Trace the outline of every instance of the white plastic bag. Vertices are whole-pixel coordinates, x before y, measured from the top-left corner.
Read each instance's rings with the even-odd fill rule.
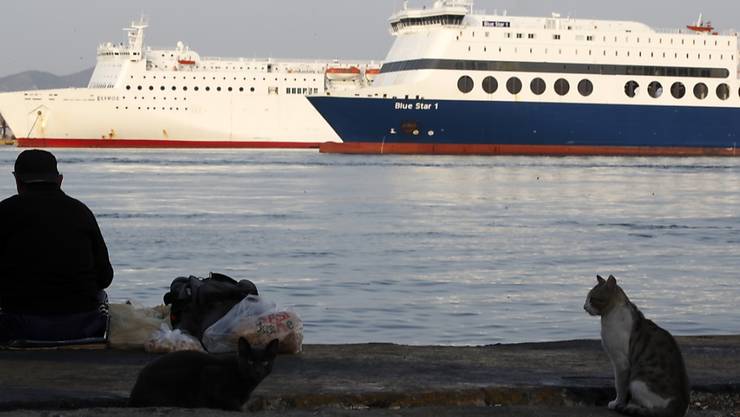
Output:
[[[264,347],[274,339],[280,340],[279,353],[298,353],[302,350],[303,332],[303,322],[294,311],[278,309],[274,303],[258,296],[251,295],[246,297],[223,317],[208,328],[204,333],[202,338],[203,344],[209,352],[217,353],[232,352],[236,350],[239,338],[244,336],[251,345],[258,347]]]
[[[149,340],[145,343],[144,348],[147,352],[164,353],[179,351],[205,351],[198,339],[186,333],[181,332],[179,329],[172,330],[167,324],[162,324],[159,330],[155,331],[151,336]]]
[[[163,324],[169,324],[169,307],[162,305],[150,308],[135,305],[130,302],[123,304],[110,304],[110,330],[109,343],[111,348],[116,349],[142,349],[144,345],[151,337],[154,332],[158,331]]]

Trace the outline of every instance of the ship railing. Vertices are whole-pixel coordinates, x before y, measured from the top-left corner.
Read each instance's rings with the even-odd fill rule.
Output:
[[[261,63],[267,64],[290,65],[290,64],[303,65],[307,65],[326,66],[327,64],[336,65],[373,65],[378,63],[378,61],[372,60],[354,60],[348,59],[344,60],[330,59],[300,59],[280,58],[276,59],[272,58],[256,58],[234,57],[218,57],[202,56],[201,61],[228,62]]]

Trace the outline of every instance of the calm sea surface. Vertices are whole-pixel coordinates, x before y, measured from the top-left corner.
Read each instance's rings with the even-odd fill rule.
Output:
[[[220,272],[256,283],[262,295],[298,312],[304,318],[306,343],[396,342],[406,344],[476,345],[489,343],[599,338],[599,321],[583,312],[584,297],[599,275],[614,274],[632,300],[653,320],[678,335],[740,333],[740,159],[459,157],[323,155],[313,151],[56,150],[67,193],[86,202],[96,214],[107,242],[116,274],[109,293],[114,302],[129,300],[148,306],[159,304],[174,277]],[[11,173],[18,149],[6,147],[0,150],[5,179],[0,182],[2,197],[16,193]]]

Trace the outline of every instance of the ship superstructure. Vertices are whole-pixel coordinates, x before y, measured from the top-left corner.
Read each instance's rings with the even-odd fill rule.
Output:
[[[15,134],[19,146],[67,147],[288,147],[293,148],[316,147],[318,143],[340,140],[306,100],[306,94],[324,94],[356,89],[370,85],[381,65],[371,61],[299,60],[204,57],[181,42],[174,48],[154,48],[146,46],[144,37],[147,24],[143,19],[126,29],[126,43],[104,43],[97,48],[97,63],[87,88],[29,91],[0,94],[0,111]]]
[[[736,33],[720,33],[702,20],[681,30],[657,31],[640,22],[566,18],[556,13],[546,17],[522,17],[499,13],[488,14],[475,11],[471,0],[438,0],[429,8],[401,10],[390,18],[390,31],[396,38],[373,85],[346,94],[310,98],[346,144],[325,149],[358,152],[525,154],[734,154],[740,138],[740,83],[738,79],[738,42]]]

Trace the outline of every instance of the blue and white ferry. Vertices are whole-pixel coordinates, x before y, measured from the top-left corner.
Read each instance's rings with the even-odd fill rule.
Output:
[[[737,155],[740,142],[740,83],[738,79],[738,34],[716,32],[709,22],[699,22],[674,31],[655,30],[639,22],[578,19],[553,14],[548,17],[516,17],[501,13],[478,13],[470,0],[436,0],[431,8],[412,9],[407,6],[390,18],[390,30],[396,38],[373,85],[353,91],[317,95],[308,98],[344,142],[322,144],[323,152],[368,153],[591,155]]]

